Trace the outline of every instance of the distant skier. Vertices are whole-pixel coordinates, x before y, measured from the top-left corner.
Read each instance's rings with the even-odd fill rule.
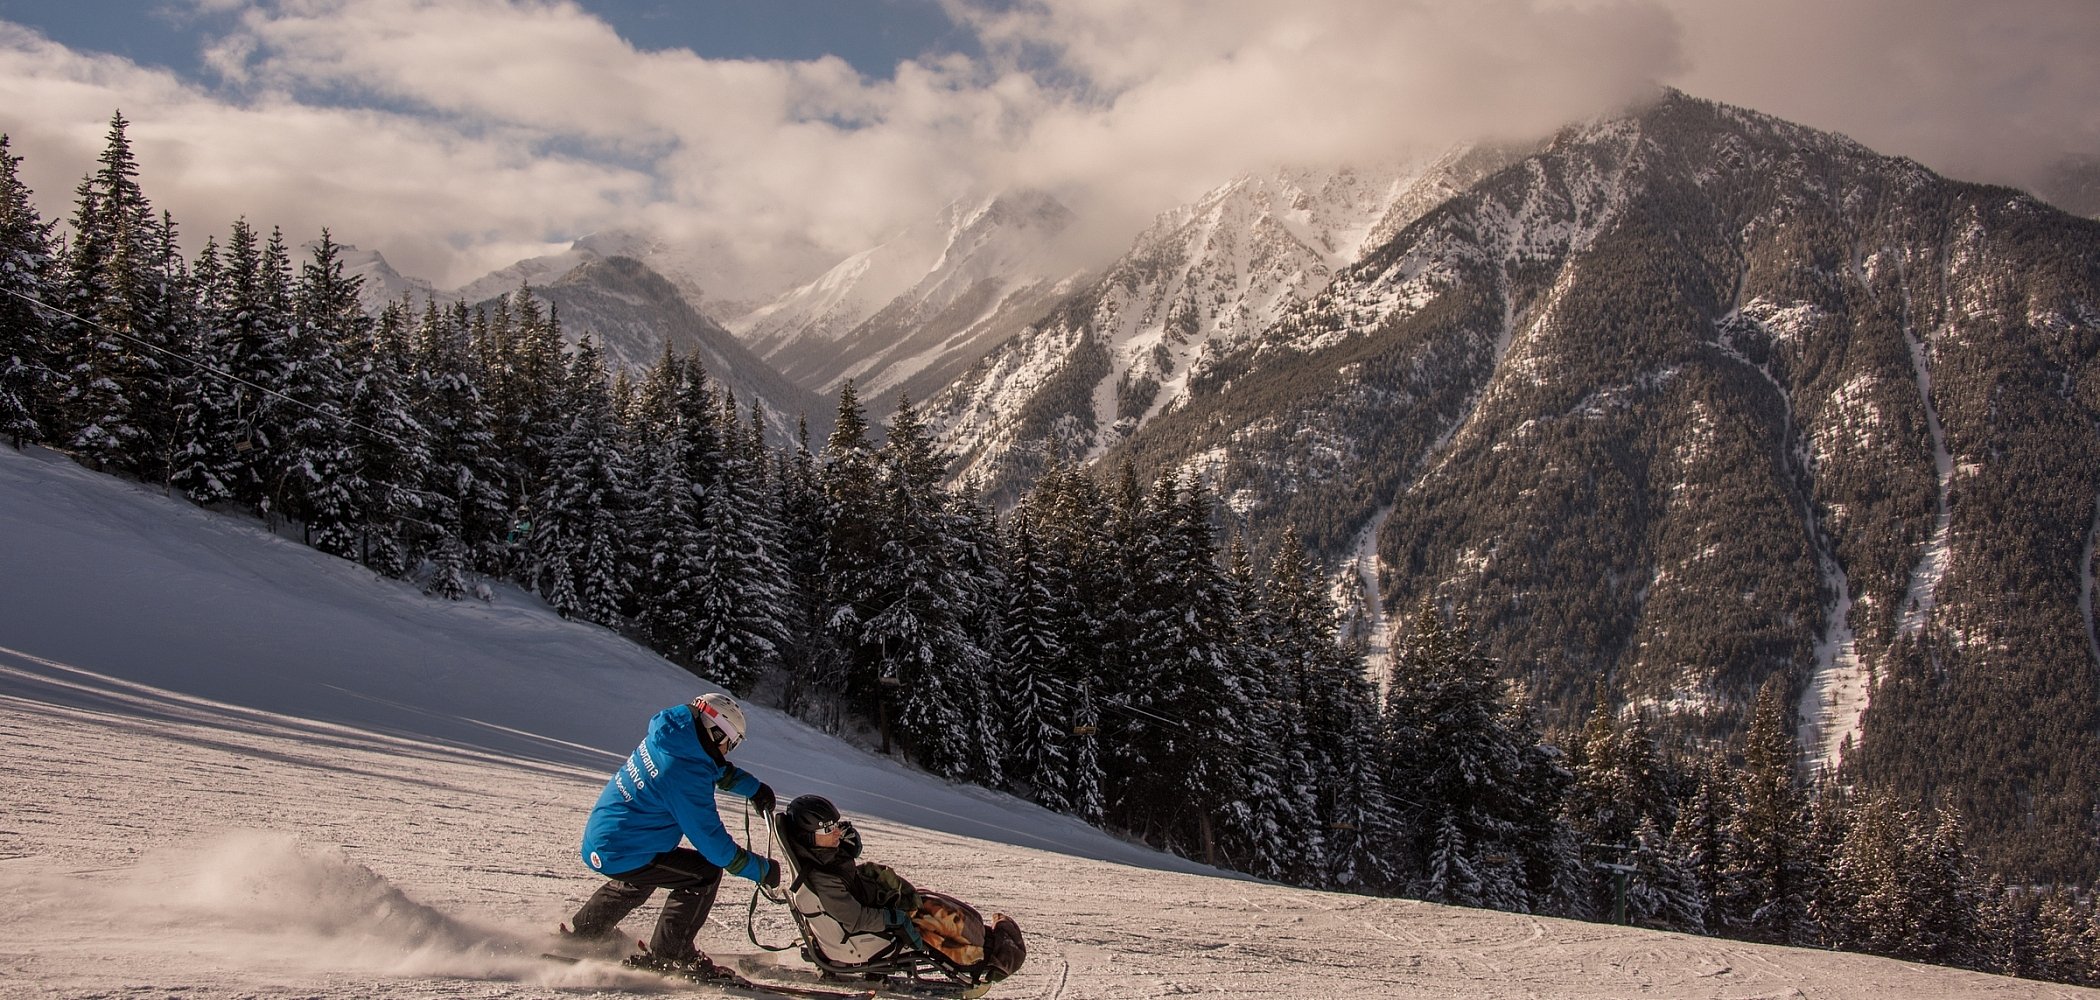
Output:
[[[576,913],[564,933],[575,940],[610,939],[618,923],[659,888],[671,890],[645,953],[628,958],[628,964],[687,976],[714,977],[722,972],[696,947],[695,939],[711,908],[724,870],[772,888],[780,882],[780,865],[739,846],[725,830],[713,796],[717,787],[747,797],[761,813],[771,814],[776,800],[770,786],[726,760],[745,735],[745,716],[739,705],[727,695],[707,694],[655,714],[645,739],[606,785],[590,815],[580,848],[585,863],[608,879]],[[693,847],[679,847],[681,834]]]

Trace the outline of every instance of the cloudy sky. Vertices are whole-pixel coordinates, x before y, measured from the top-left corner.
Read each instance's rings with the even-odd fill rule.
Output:
[[[1621,106],[1659,82],[1836,131],[1958,177],[2024,184],[2067,155],[2100,155],[2100,3],[2095,0],[976,0],[0,0],[0,123],[48,217],[68,214],[72,189],[100,149],[114,109],[129,118],[147,192],[198,243],[241,216],[303,242],[327,225],[340,241],[383,251],[401,270],[450,286],[601,229],[645,226],[721,254],[730,297],[747,298],[874,243],[960,195],[1024,185],[1054,191],[1111,237],[1126,239],[1154,213],[1245,171],[1283,164],[1370,162],[1483,136],[1524,137]]]

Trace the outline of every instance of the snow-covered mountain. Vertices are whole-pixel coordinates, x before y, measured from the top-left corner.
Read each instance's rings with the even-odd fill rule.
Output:
[[[1130,293],[1187,270],[1179,255],[1137,260],[988,360],[932,408],[973,463],[1011,487],[1051,459],[1130,458],[1144,476],[1175,469],[1198,474],[1222,495],[1258,553],[1289,526],[1333,568],[1361,559],[1367,599],[1389,615],[1431,603],[1472,609],[1486,647],[1551,725],[1578,726],[1605,678],[1625,704],[1718,739],[1741,731],[1753,695],[1768,682],[1796,697],[1804,750],[1824,765],[1843,759],[1896,795],[1956,794],[1985,857],[2041,880],[2090,878],[2100,750],[2092,625],[2100,438],[2100,226],[2005,188],[1963,184],[1832,134],[1671,92],[1623,113],[1567,127],[1548,145],[1469,185],[1374,247],[1250,336],[1218,336],[1213,313],[1186,311],[1188,336],[1210,336],[1177,383],[1180,342],[1128,320]]]
[[[457,296],[440,292],[428,281],[400,274],[378,250],[361,250],[357,246],[337,244],[345,276],[361,279],[360,303],[367,314],[376,314],[392,303],[407,299],[418,309],[433,301],[445,303],[457,300]],[[302,254],[309,254],[315,244],[309,243],[301,248]]]
[[[863,398],[871,401],[903,392],[920,399],[946,383],[996,344],[1038,317],[1065,289],[1071,275],[1059,252],[1059,238],[1072,221],[1071,211],[1047,194],[1024,192],[950,204],[940,216],[842,262],[823,275],[728,325],[757,353],[803,387],[830,396],[850,377]]]
[[[484,601],[442,602],[239,520],[80,468],[60,455],[0,448],[0,765],[7,777],[0,845],[0,995],[11,997],[180,996],[191,1000],[516,997],[541,1000],[665,991],[662,981],[598,964],[564,965],[537,957],[597,882],[575,854],[583,816],[654,710],[710,688],[608,630],[562,620],[535,599],[503,586]],[[913,881],[1014,916],[1029,936],[1028,964],[992,996],[1127,1000],[1194,992],[1230,1000],[1279,997],[1694,998],[1793,995],[1885,1000],[2100,996],[2094,991],[1853,955],[1298,889],[1216,876],[1005,796],[929,778],[756,706],[737,760],[787,796],[824,793],[858,821],[872,858],[895,864]],[[767,979],[815,985],[796,952],[765,953],[750,942],[792,942],[784,912],[763,903],[747,931],[748,884],[730,879],[699,942],[711,955]],[[722,799],[731,834],[762,852],[770,843],[743,826],[739,799]],[[623,926],[646,935],[653,906]]]
[[[585,251],[592,255],[548,284],[533,287],[534,297],[558,309],[565,339],[573,343],[588,334],[602,349],[609,369],[639,372],[657,363],[668,346],[681,355],[698,357],[713,378],[734,391],[743,404],[762,400],[783,440],[794,430],[798,417],[809,416],[814,433],[824,433],[832,414],[832,406],[780,376],[770,365],[751,354],[736,338],[709,317],[697,310],[672,282],[632,256],[598,257],[595,250]]]
[[[612,229],[581,236],[560,252],[521,260],[478,278],[457,290],[455,296],[474,303],[516,291],[522,284],[550,285],[584,264],[619,257],[636,259],[672,283],[693,308],[711,317],[740,316],[786,287],[823,268],[830,259],[807,240],[768,248],[768,264],[760,266],[745,262],[737,250],[718,239],[683,239],[644,230]]]
[[[1046,440],[1061,454],[1091,458],[1128,436],[1154,416],[1184,401],[1189,377],[1209,357],[1252,339],[1326,286],[1334,274],[1420,214],[1515,155],[1470,146],[1431,160],[1376,169],[1290,170],[1235,179],[1193,204],[1164,213],[1105,274],[1072,294],[957,378],[927,407],[947,446],[964,457],[961,474],[982,473],[997,488],[1029,479],[1041,468]],[[1092,420],[1063,420],[1077,401]]]

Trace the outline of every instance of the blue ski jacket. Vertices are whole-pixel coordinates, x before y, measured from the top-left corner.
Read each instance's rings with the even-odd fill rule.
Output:
[[[582,859],[594,870],[609,877],[640,870],[660,854],[677,848],[682,834],[702,856],[728,873],[756,881],[764,876],[768,864],[737,845],[724,828],[714,800],[717,788],[748,797],[758,792],[759,779],[722,759],[707,744],[689,705],[679,705],[659,711],[650,722],[648,734],[622,767],[613,774],[595,804],[585,828],[581,848]]]

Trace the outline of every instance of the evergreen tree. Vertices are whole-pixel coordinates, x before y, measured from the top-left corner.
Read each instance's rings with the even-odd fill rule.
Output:
[[[1066,586],[1058,577],[1060,568],[1044,557],[1025,513],[1011,519],[1005,614],[1000,645],[1001,683],[1000,715],[1005,729],[1003,770],[1008,780],[1042,806],[1058,811],[1070,811],[1067,746],[1072,726],[1069,688],[1059,669],[1067,654],[1059,628],[1058,592]]]
[[[1727,855],[1727,831],[1733,827],[1734,786],[1720,764],[1710,756],[1697,775],[1692,794],[1680,809],[1670,836],[1671,855],[1677,866],[1694,881],[1708,928],[1718,929],[1720,922],[1716,913],[1715,892],[1723,884]]]
[[[1519,833],[1511,854],[1517,863],[1531,912],[1576,917],[1584,911],[1585,874],[1581,842],[1563,819],[1565,797],[1573,778],[1558,747],[1546,743],[1527,705],[1520,703],[1505,704],[1502,723],[1520,758],[1520,778],[1517,792],[1505,805]],[[1470,631],[1470,624],[1461,616],[1460,622]]]
[[[636,620],[653,648],[679,663],[692,663],[701,543],[698,489],[690,477],[693,450],[713,447],[713,434],[702,410],[701,427],[687,428],[681,396],[708,392],[702,372],[676,356],[667,346],[664,355],[643,381],[637,400],[637,476],[645,485],[636,541],[637,572],[635,579]]]
[[[630,496],[628,460],[622,449],[608,378],[597,346],[586,336],[575,351],[560,408],[569,418],[549,453],[547,482],[531,512],[535,588],[561,614],[615,626],[619,621],[626,583],[619,571],[626,559],[623,543]]]
[[[908,400],[900,400],[881,454],[876,486],[875,523],[880,539],[877,576],[872,580],[870,613],[862,619],[858,638],[864,647],[879,651],[879,681],[894,693],[894,729],[916,756],[933,772],[959,778],[978,763],[982,723],[971,710],[990,659],[969,627],[973,609],[966,604],[976,589],[959,564],[952,520],[940,487],[945,464]]]
[[[2078,985],[2088,984],[2094,953],[2093,943],[2088,936],[2092,923],[2088,908],[2082,904],[2075,890],[2065,886],[2058,886],[2042,895],[2034,917],[2035,934],[2034,974],[2036,978]]]
[[[877,465],[868,435],[869,427],[850,379],[841,388],[834,427],[818,464],[818,480],[822,491],[825,531],[819,616],[845,660],[843,697],[866,718],[882,712],[880,677],[883,651],[863,640],[864,622],[882,608],[882,536],[878,516]]]
[[[18,176],[21,159],[10,152],[7,135],[0,133],[0,436],[19,448],[29,441],[44,439],[49,418],[53,358],[49,355],[50,332],[44,314],[32,303],[50,301],[49,283],[53,266],[50,238],[51,224],[42,220],[31,199],[32,193]]]
[[[428,302],[418,328],[412,396],[430,443],[425,493],[431,508],[430,519],[450,542],[438,546],[434,588],[454,598],[464,591],[460,574],[470,565],[494,570],[501,569],[504,555],[523,540],[512,539],[513,521],[505,487],[506,464],[495,443],[494,414],[482,395],[479,365],[472,348],[470,318],[463,303],[446,310]]]
[[[287,388],[290,362],[286,352],[292,323],[289,264],[281,236],[273,235],[266,248],[258,244],[255,232],[244,219],[234,222],[226,246],[223,278],[206,285],[204,311],[208,323],[219,332],[226,369],[230,374],[232,455],[229,460],[227,485],[234,499],[270,517],[278,511],[273,503],[276,457],[285,443],[290,417],[297,410],[279,395]]]
[[[764,454],[740,434],[734,396],[725,392],[715,434],[723,444],[712,482],[705,484],[698,508],[698,549],[694,583],[696,587],[691,639],[694,671],[739,693],[745,693],[776,654],[784,628],[785,572],[778,559],[777,546],[781,530],[764,487]]]
[[[1073,705],[1067,747],[1066,798],[1074,814],[1091,823],[1103,822],[1106,808],[1106,773],[1101,745],[1103,721],[1099,698],[1109,672],[1106,624],[1112,610],[1124,604],[1124,582],[1106,530],[1110,517],[1107,503],[1093,478],[1060,465],[1053,465],[1016,514],[1035,526],[1046,571],[1043,580],[1053,586],[1054,629],[1066,654],[1060,676],[1064,692]]]
[[[1388,693],[1386,715],[1391,753],[1389,786],[1410,798],[1411,856],[1426,859],[1412,880],[1411,893],[1435,901],[1523,912],[1533,909],[1535,886],[1553,884],[1558,872],[1528,870],[1538,860],[1531,850],[1541,828],[1551,829],[1560,807],[1556,789],[1537,790],[1525,787],[1551,773],[1530,733],[1505,711],[1493,662],[1476,647],[1464,624],[1446,626],[1433,607],[1425,606],[1416,616],[1396,662]]]
[[[1004,629],[1005,595],[1010,585],[1006,575],[1006,556],[993,511],[974,483],[965,483],[947,492],[944,511],[954,575],[963,590],[959,593],[962,633],[978,652],[979,660],[962,674],[963,717],[970,728],[965,737],[975,746],[968,754],[965,774],[971,782],[995,788],[1005,783],[1003,764],[1008,752],[995,689],[999,681],[998,647]]]
[[[1637,925],[1698,934],[1705,932],[1705,899],[1696,875],[1683,863],[1653,818],[1643,817],[1632,838],[1633,848],[1626,863],[1636,869],[1628,888],[1627,913],[1629,921]]]
[[[385,576],[405,578],[422,552],[417,540],[434,541],[425,534],[430,505],[424,486],[431,464],[428,432],[413,411],[409,307],[402,301],[383,310],[375,330],[361,325],[344,344],[350,379],[347,406],[354,425],[352,479],[360,488],[351,501],[357,513],[361,561]]]
[[[194,269],[195,322],[184,351],[197,363],[182,367],[172,386],[176,399],[176,452],[169,481],[200,505],[232,501],[240,469],[237,447],[236,405],[240,386],[229,377],[231,343],[227,326],[217,307],[226,297],[226,275],[215,240],[208,239]]]
[[[1634,836],[1644,823],[1652,826],[1659,834],[1648,848],[1661,848],[1660,831],[1673,829],[1678,817],[1671,776],[1656,743],[1638,715],[1621,724],[1612,708],[1616,700],[1606,686],[1599,684],[1590,718],[1574,743],[1568,762],[1572,775],[1565,816],[1574,835],[1592,848],[1600,861],[1617,864],[1642,847]],[[1589,876],[1584,909],[1591,914],[1611,913],[1616,889],[1609,869],[1594,869]]]
[[[787,671],[783,708],[829,732],[838,732],[843,720],[848,654],[827,626],[825,562],[831,527],[816,457],[809,448],[807,421],[800,421],[795,449],[782,455],[774,481],[783,536],[789,592],[784,596],[786,634],[781,656]]]
[[[1815,939],[1809,905],[1818,885],[1815,860],[1810,849],[1805,796],[1794,768],[1794,739],[1788,727],[1790,713],[1784,676],[1774,675],[1760,690],[1743,749],[1740,808],[1733,817],[1727,834],[1728,854],[1717,899],[1730,928],[1752,940],[1801,945]]]
[[[1265,594],[1256,580],[1244,538],[1235,538],[1228,550],[1227,575],[1233,590],[1235,655],[1253,712],[1242,729],[1234,759],[1245,775],[1230,835],[1230,852],[1249,873],[1282,881],[1313,883],[1327,876],[1325,822],[1320,813],[1319,786],[1310,757],[1304,696],[1297,678],[1304,668],[1286,664],[1286,628],[1279,623],[1279,609],[1293,604],[1286,586]]]
[[[499,399],[498,443],[513,465],[511,479],[520,498],[543,489],[553,474],[557,441],[571,425],[574,413],[563,408],[571,397],[573,372],[569,362],[558,314],[552,308],[543,313],[529,285],[523,285],[510,298],[499,298],[490,321],[490,339],[507,351],[500,362],[505,392]],[[610,411],[610,390],[600,389],[607,397]]]
[[[2024,892],[2007,885],[2003,876],[1993,873],[1981,890],[1978,902],[1976,965],[1983,971],[2009,976],[2033,977],[2035,966],[2036,934],[2033,910]]]
[[[62,401],[67,446],[93,466],[138,473],[161,451],[152,437],[153,404],[166,405],[163,358],[149,355],[162,333],[153,327],[150,297],[163,283],[153,267],[160,257],[153,213],[137,181],[137,166],[126,132],[129,123],[119,113],[113,116],[99,169],[83,179],[76,191],[73,237],[62,262],[61,305],[70,316],[60,324],[62,342],[68,345]]]
[[[1973,967],[1982,961],[1975,944],[1979,917],[1975,889],[1975,875],[1966,847],[1966,834],[1959,814],[1949,804],[1909,831],[1910,897],[1913,915],[1905,951],[1912,957],[1937,964]]]
[[[1282,659],[1278,680],[1292,690],[1303,722],[1306,761],[1317,778],[1314,816],[1326,818],[1327,829],[1323,840],[1300,834],[1314,855],[1326,862],[1318,875],[1319,883],[1359,891],[1392,887],[1400,878],[1391,849],[1399,833],[1399,822],[1388,805],[1380,762],[1382,743],[1376,694],[1354,649],[1337,645],[1338,617],[1329,597],[1319,589],[1295,527],[1286,527],[1270,577],[1270,608],[1275,627],[1273,642]]]
[[[356,428],[349,421],[347,358],[369,340],[370,323],[359,300],[360,278],[344,274],[339,247],[325,229],[301,269],[295,292],[292,333],[285,343],[287,378],[284,391],[294,405],[284,412],[287,419],[278,459],[276,494],[281,510],[304,524],[308,543],[326,552],[350,559],[359,555],[357,498],[367,490],[354,454]]]

